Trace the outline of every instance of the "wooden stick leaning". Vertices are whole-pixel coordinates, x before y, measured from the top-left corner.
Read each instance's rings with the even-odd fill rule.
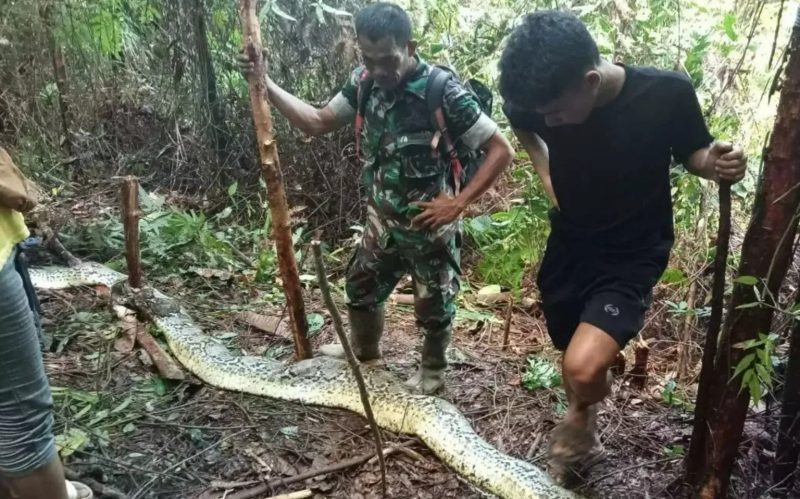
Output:
[[[244,49],[254,63],[254,70],[248,77],[249,92],[262,174],[266,185],[272,222],[271,226],[278,262],[278,266],[284,289],[294,343],[295,355],[297,360],[307,359],[313,357],[307,334],[308,328],[298,270],[292,238],[291,223],[276,142],[274,138],[271,114],[265,80],[265,62],[262,55],[262,43],[261,30],[256,11],[256,0],[240,0],[240,16]]]
[[[366,386],[357,361],[345,333],[341,316],[333,300],[327,278],[322,254],[320,242],[316,239],[311,245],[315,260],[319,287],[326,305],[331,315],[337,335],[341,343],[358,386],[366,417],[370,425],[375,439],[376,453],[378,457],[382,480],[382,496],[386,497],[386,466],[382,451],[383,445],[380,430],[376,422],[372,411]]]
[[[719,187],[719,224],[717,237],[711,298],[711,314],[707,331],[696,399],[695,418],[693,425],[693,435],[690,447],[685,460],[686,475],[690,482],[699,481],[701,469],[700,463],[703,461],[708,420],[711,383],[715,367],[715,361],[721,328],[722,324],[727,263],[731,226],[731,186],[729,182],[720,182]]]

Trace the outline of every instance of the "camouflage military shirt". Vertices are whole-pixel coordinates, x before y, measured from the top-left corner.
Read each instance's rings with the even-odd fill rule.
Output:
[[[402,233],[404,238],[419,241],[446,238],[456,230],[456,223],[441,228],[434,233],[416,231],[409,222],[420,210],[409,205],[418,201],[430,201],[443,191],[452,194],[450,162],[432,150],[434,129],[425,99],[426,85],[432,66],[417,57],[417,67],[398,89],[387,92],[374,85],[364,105],[364,121],[361,140],[364,182],[369,194],[370,200],[389,231]],[[496,124],[482,112],[476,99],[453,78],[445,87],[443,108],[450,135],[458,148],[477,149],[491,137],[497,128]],[[338,119],[354,121],[357,105],[358,84],[364,67],[358,67],[352,73],[340,92],[329,102]]]

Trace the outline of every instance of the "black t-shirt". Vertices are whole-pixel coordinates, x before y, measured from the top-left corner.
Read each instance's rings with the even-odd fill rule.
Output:
[[[671,157],[682,163],[695,151],[709,145],[713,140],[706,126],[695,92],[689,79],[679,73],[638,66],[624,66],[626,78],[619,95],[610,103],[594,110],[585,123],[549,128],[541,115],[506,104],[503,109],[514,128],[535,132],[548,145],[551,180],[560,208],[553,218],[553,231],[602,246],[633,249],[673,241],[672,209],[669,176]]]

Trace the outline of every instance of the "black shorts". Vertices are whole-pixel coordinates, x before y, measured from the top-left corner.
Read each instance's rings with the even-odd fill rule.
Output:
[[[541,295],[548,332],[556,348],[563,351],[567,348],[579,324],[584,321],[608,333],[622,348],[643,328],[645,314],[652,302],[652,290],[666,268],[672,244],[672,240],[664,240],[640,248],[635,251],[603,251],[602,247],[575,242],[568,242],[551,233],[537,280]]]

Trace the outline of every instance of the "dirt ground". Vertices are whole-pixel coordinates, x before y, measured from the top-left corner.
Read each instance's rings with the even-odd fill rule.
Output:
[[[101,288],[42,292],[45,333],[54,340],[44,359],[54,388],[57,432],[66,464],[73,473],[110,488],[111,497],[150,498],[222,498],[256,483],[288,477],[371,452],[373,444],[364,418],[344,411],[310,407],[214,389],[187,375],[185,382],[165,382],[154,371],[146,356],[137,349],[125,354],[114,345],[120,326],[108,307],[108,292]],[[558,388],[529,391],[521,383],[527,356],[538,356],[557,361],[536,308],[514,307],[508,349],[502,347],[506,306],[501,304],[495,308],[470,306],[457,323],[449,383],[442,396],[459,407],[485,439],[504,452],[543,467],[548,433],[563,410],[563,393]],[[608,460],[594,468],[580,492],[588,498],[663,498],[683,496],[672,484],[681,475],[681,457],[690,442],[691,418],[682,401],[691,399],[678,388],[671,391],[664,381],[674,369],[674,342],[668,341],[670,322],[655,308],[644,333],[651,345],[649,376],[644,390],[633,389],[624,377],[617,376],[614,391],[599,418]],[[199,277],[185,283],[174,277],[162,280],[160,288],[183,301],[202,328],[243,351],[290,360],[291,345],[285,324],[274,334],[264,333],[237,320],[240,311],[251,309],[265,315],[280,315],[280,308],[258,308],[258,291]],[[389,498],[461,498],[488,497],[447,469],[421,442],[402,435],[385,434],[387,443],[405,445],[407,450],[387,457]],[[771,443],[767,435],[774,422],[768,407],[750,419],[742,449],[746,457],[735,473],[733,498],[765,497]],[[371,462],[272,490],[262,497],[310,488],[315,497],[357,498],[380,497],[380,476],[377,462]],[[420,338],[414,327],[411,307],[394,304],[389,306],[384,350],[387,367],[402,377],[412,373]],[[312,340],[315,347],[334,336],[328,314],[315,296],[307,312],[323,315],[325,324]],[[669,390],[671,404],[665,403],[665,390]],[[628,352],[628,372],[634,357]]]

